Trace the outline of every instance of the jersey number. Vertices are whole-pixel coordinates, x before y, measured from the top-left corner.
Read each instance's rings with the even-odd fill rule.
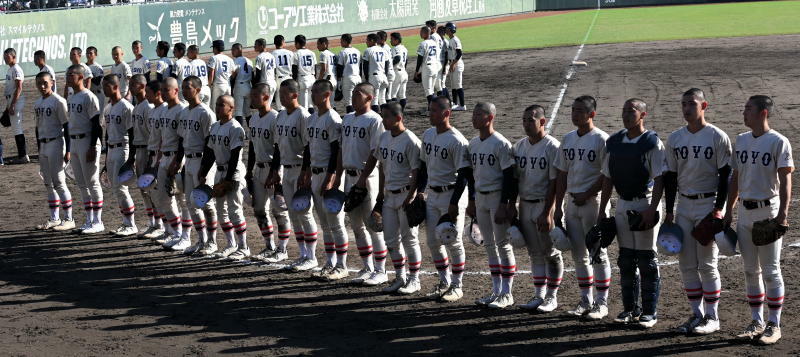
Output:
[[[380,63],[384,62],[383,56],[384,58],[384,53],[382,52],[378,52],[374,54],[376,55],[375,56],[376,62]]]
[[[349,55],[349,64],[357,64],[358,62],[358,54],[357,54],[354,53]]]
[[[277,57],[278,62],[278,66],[288,66],[288,59],[286,55],[282,55]]]
[[[436,47],[433,47],[429,48],[429,54],[428,52],[429,57],[433,57],[436,56],[437,52],[437,48]]]
[[[223,72],[227,72],[228,70],[228,63],[226,62],[222,62],[221,64]]]
[[[313,60],[311,56],[303,56],[302,58],[301,56],[302,66],[307,67],[308,67],[312,66]]]

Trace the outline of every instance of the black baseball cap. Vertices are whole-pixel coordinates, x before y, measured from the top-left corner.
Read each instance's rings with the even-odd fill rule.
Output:
[[[225,46],[225,44],[223,40],[214,40],[212,43],[212,49],[218,49],[223,50]]]

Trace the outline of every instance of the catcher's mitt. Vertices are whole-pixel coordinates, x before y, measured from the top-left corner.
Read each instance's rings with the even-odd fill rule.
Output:
[[[641,212],[634,210],[628,210],[626,213],[628,217],[628,221],[629,225],[631,231],[646,231],[655,227],[653,226],[640,227],[643,219]],[[658,224],[659,220],[660,220],[660,216],[658,211],[656,210],[653,225]]]
[[[758,221],[753,224],[752,233],[752,240],[754,245],[758,246],[762,246],[770,244],[781,238],[788,230],[788,226],[781,225],[774,219],[767,219]]]
[[[419,225],[426,220],[426,203],[423,197],[417,197],[405,207],[405,211],[409,227],[415,227]]]
[[[420,83],[422,82],[422,78],[421,73],[416,73],[413,79],[414,82],[416,83]]]
[[[344,207],[344,212],[350,212],[359,206],[364,201],[367,196],[368,192],[367,192],[366,188],[362,188],[355,186],[353,186],[348,193],[347,196]]]
[[[692,231],[692,235],[701,245],[706,246],[715,240],[715,235],[718,233],[723,231],[724,227],[724,223],[722,219],[709,214],[694,227]]]

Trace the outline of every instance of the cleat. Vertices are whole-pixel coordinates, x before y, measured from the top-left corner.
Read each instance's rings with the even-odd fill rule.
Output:
[[[163,243],[162,246],[165,249],[169,249],[176,244],[177,244],[183,239],[182,236],[176,235],[177,236],[172,236]]]
[[[372,273],[373,272],[365,268],[361,270],[357,273],[355,278],[351,280],[352,283],[357,284],[363,284],[365,280],[371,277]]]
[[[83,231],[90,229],[92,227],[92,223],[91,222],[87,222],[82,226],[78,228],[74,229],[73,233],[83,234]]]
[[[190,246],[183,250],[183,254],[188,255],[194,255],[202,251],[203,247],[203,243],[199,241],[193,245]]]
[[[430,293],[426,294],[427,298],[435,300],[439,300],[449,288],[449,284],[444,281],[440,281]]]
[[[504,309],[514,304],[514,300],[511,293],[504,294],[500,294],[497,299],[496,299],[491,303],[487,305],[488,308],[493,309]]]
[[[479,306],[487,306],[496,300],[499,296],[499,295],[492,292],[491,294],[485,297],[476,299],[474,303]]]
[[[221,251],[214,254],[213,253],[213,258],[220,259],[224,259],[234,253],[238,250],[238,247],[232,246],[228,246],[230,247],[227,247]]]
[[[581,299],[581,300],[575,308],[575,309],[567,311],[567,314],[575,316],[583,316],[587,314],[591,311],[592,307],[590,303],[586,300],[585,299]]]
[[[604,319],[608,314],[608,308],[606,302],[596,302],[592,307],[592,309],[585,316],[586,320],[597,321]]]
[[[547,296],[549,297],[545,297],[544,301],[537,309],[537,311],[542,313],[546,313],[554,311],[557,307],[558,305],[556,296]]]
[[[146,235],[153,232],[152,231],[156,229],[155,227],[151,226],[148,225],[146,229],[143,231],[139,231],[137,234],[137,238],[145,238],[145,234]]]
[[[92,224],[90,228],[82,231],[82,234],[86,234],[90,235],[99,234],[105,231],[105,227],[104,227],[103,223],[94,223],[96,224]]]
[[[251,254],[249,249],[242,249],[240,248],[233,253],[228,256],[227,259],[233,261],[244,261],[245,259],[249,258]]]
[[[454,302],[459,300],[463,297],[463,293],[460,285],[452,284],[447,290],[441,297],[440,300],[443,302]]]
[[[763,332],[757,342],[762,345],[768,345],[775,344],[782,337],[780,328],[775,322],[769,321],[766,326]]]
[[[763,334],[765,330],[765,326],[761,323],[755,320],[752,320],[743,333],[737,335],[736,337],[740,339],[749,340],[753,340],[759,338]]]
[[[401,276],[394,279],[391,285],[387,286],[382,289],[382,292],[387,293],[394,293],[396,292],[407,284],[407,283],[406,279]]]
[[[288,259],[288,254],[285,250],[281,251],[280,250],[277,250],[273,251],[264,258],[264,262],[267,263],[276,263],[284,261]]]
[[[518,306],[522,309],[527,310],[537,310],[539,306],[540,306],[544,303],[544,299],[538,296],[533,298],[530,301],[525,304]]]
[[[370,277],[364,280],[363,283],[364,286],[377,286],[385,283],[389,280],[385,271],[374,271],[370,276]]]
[[[216,243],[211,242],[206,244],[204,248],[199,252],[200,255],[206,257],[211,258],[215,255],[218,250],[218,247]]]
[[[462,105],[461,106],[455,105],[457,106],[453,106],[451,110],[454,111],[466,111],[466,107]]]
[[[349,275],[349,271],[345,268],[337,266],[338,267],[333,268],[330,273],[326,276],[327,281],[336,281],[347,278]]]
[[[250,260],[259,261],[260,261],[264,262],[267,257],[274,252],[274,250],[267,248],[265,248],[260,252],[256,255],[250,257]]]
[[[183,253],[188,248],[191,246],[191,241],[188,237],[180,239],[176,244],[175,244],[170,247],[171,250],[174,251]]]
[[[318,280],[327,280],[326,277],[333,269],[334,267],[331,265],[326,264],[326,265],[322,267],[319,271],[313,271],[311,274],[311,279]]]
[[[686,334],[692,333],[696,327],[700,324],[703,318],[693,314],[692,316],[687,319],[687,321],[680,325],[675,328],[675,332]]]
[[[286,270],[293,271],[294,267],[301,264],[305,259],[304,257],[300,257],[295,260],[291,261],[287,266],[283,267],[283,270]]]
[[[173,236],[169,233],[165,231],[163,234],[153,239],[153,242],[158,245],[162,245],[166,243],[169,240],[173,239]]]
[[[55,219],[57,220],[48,220],[44,223],[36,226],[37,231],[38,230],[52,230],[63,222],[59,219]]]
[[[406,285],[397,290],[398,294],[409,295],[415,293],[421,290],[421,286],[419,278],[416,276],[411,276],[407,281]]]
[[[654,315],[641,315],[638,322],[640,326],[646,329],[652,328],[657,322],[657,317]]]
[[[305,259],[298,264],[292,267],[292,271],[297,272],[308,271],[318,267],[318,262],[314,259],[305,258]]]
[[[130,226],[122,225],[112,232],[112,235],[120,237],[126,237],[130,236],[135,235],[138,231],[137,227],[133,226]]]
[[[720,330],[720,324],[719,319],[713,317],[709,315],[705,315],[702,319],[693,329],[692,332],[699,335],[706,335],[711,334]]]
[[[634,313],[635,312],[629,311],[623,311],[613,320],[618,323],[625,324],[636,322],[639,320],[639,316]]]
[[[66,231],[73,230],[75,227],[75,221],[73,220],[62,220],[60,225],[56,226],[51,229],[54,231]]]
[[[144,233],[143,238],[148,239],[155,239],[164,234],[165,232],[164,228],[160,228],[155,227],[152,231]]]

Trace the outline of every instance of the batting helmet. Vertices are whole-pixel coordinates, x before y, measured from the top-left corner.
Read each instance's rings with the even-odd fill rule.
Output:
[[[129,162],[125,162],[120,168],[118,174],[118,181],[122,184],[128,184],[132,183],[134,178],[135,178],[135,174],[133,164]]]
[[[454,242],[458,239],[458,232],[454,221],[449,214],[445,214],[440,218],[436,227],[436,235],[439,240],[444,244],[450,244]]]
[[[526,241],[524,235],[520,229],[521,222],[516,217],[506,231],[507,238],[512,247],[517,248],[521,248],[526,247]]]
[[[448,29],[451,30],[454,34],[457,30],[457,26],[452,22],[447,22],[445,25],[445,29]]]
[[[140,175],[137,181],[137,186],[141,189],[146,189],[151,187],[156,181],[156,172],[155,168],[149,168],[141,175]]]
[[[191,198],[194,202],[197,207],[204,207],[212,197],[212,188],[208,185],[204,184],[197,187],[191,191]]]
[[[324,204],[327,211],[332,214],[338,214],[343,209],[344,203],[346,199],[346,194],[342,191],[336,188],[334,188],[325,192],[323,196],[324,200]]]
[[[679,226],[673,223],[665,223],[660,227],[657,239],[657,246],[658,250],[661,254],[673,256],[678,254],[681,252],[683,239],[683,231]]]
[[[470,240],[474,245],[478,246],[482,246],[484,241],[478,225],[477,220],[473,217],[469,217],[465,221],[465,227],[464,231],[466,236],[470,238]]]
[[[729,226],[727,226],[720,232],[715,235],[714,239],[719,249],[719,253],[726,256],[734,256],[740,253],[737,251],[738,237],[737,233]]]
[[[312,194],[310,189],[306,188],[302,188],[297,190],[294,195],[291,202],[292,208],[295,211],[301,212],[306,211],[311,208],[311,200]]]
[[[556,226],[549,233],[550,238],[552,241],[555,248],[562,252],[569,251],[573,248],[566,231],[562,226]]]

